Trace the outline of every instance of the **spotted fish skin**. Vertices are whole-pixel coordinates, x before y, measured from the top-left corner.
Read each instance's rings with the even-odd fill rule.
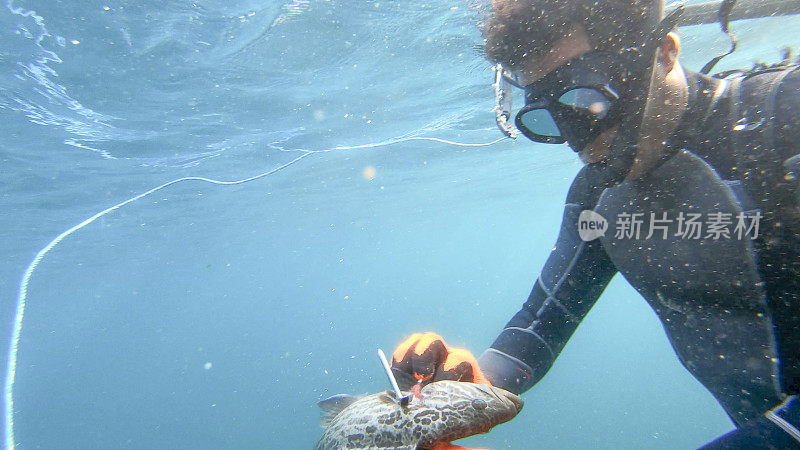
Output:
[[[370,449],[379,450],[398,449],[409,450],[430,448],[435,445],[489,431],[492,427],[512,419],[522,409],[522,400],[517,396],[502,389],[486,385],[452,381],[438,381],[425,386],[421,391],[421,398],[413,397],[408,406],[401,406],[392,392],[383,392],[359,398],[343,409],[330,421],[314,450]]]

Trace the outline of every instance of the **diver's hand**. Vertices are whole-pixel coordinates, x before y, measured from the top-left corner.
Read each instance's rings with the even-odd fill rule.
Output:
[[[467,349],[449,347],[438,334],[430,332],[416,333],[401,343],[394,351],[391,364],[391,368],[399,385],[402,390],[409,390],[415,384],[420,382],[424,385],[435,381],[449,380],[487,384],[491,384],[483,374],[474,356]]]

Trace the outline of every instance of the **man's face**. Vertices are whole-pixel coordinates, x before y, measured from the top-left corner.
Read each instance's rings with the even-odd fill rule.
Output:
[[[651,168],[660,157],[664,149],[664,142],[673,130],[686,106],[687,85],[684,73],[677,60],[680,45],[677,36],[670,35],[667,46],[672,50],[661,49],[654,68],[654,73],[640,130],[639,151],[627,178],[637,178]],[[547,53],[528,58],[522,61],[520,73],[522,83],[526,85],[536,81],[563,65],[570,60],[590,52],[593,48],[584,29],[579,26],[572,26],[568,34],[557,41]],[[579,154],[583,163],[594,163],[607,158],[619,126],[615,126],[605,131],[585,146]]]
[[[527,58],[523,63],[520,75],[522,83],[526,85],[536,81],[564,64],[570,60],[588,53],[593,49],[585,32],[582,28],[573,26],[569,33],[563,38],[557,41],[547,53],[534,58]],[[616,134],[617,127],[613,127],[599,135],[596,139],[586,145],[579,154],[581,159],[585,163],[592,163],[604,159],[608,154],[612,142]]]

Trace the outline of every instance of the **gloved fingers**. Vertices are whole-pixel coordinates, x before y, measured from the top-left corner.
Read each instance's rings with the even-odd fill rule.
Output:
[[[408,390],[415,384],[420,383],[424,385],[434,381],[445,380],[451,380],[487,384],[491,384],[481,370],[474,356],[468,350],[454,347],[448,347],[441,336],[432,332],[415,333],[399,345],[394,351],[392,361],[392,370],[401,389]]]
[[[393,354],[392,363],[392,369],[402,390],[407,388],[420,381],[423,385],[433,381],[435,373],[445,360],[448,353],[448,349],[443,339],[437,333],[415,333],[399,345]],[[398,373],[403,374],[397,378]]]
[[[446,349],[447,347],[442,337],[435,333],[431,332],[426,332],[424,333],[415,333],[398,345],[393,354],[393,362],[399,362],[409,357],[409,352],[412,351],[417,355],[422,355],[426,349],[435,343],[440,344]]]
[[[468,350],[454,347],[450,347],[447,357],[442,366],[442,372],[441,379],[439,375],[435,377],[437,380],[444,379],[491,385],[481,370],[475,357]]]

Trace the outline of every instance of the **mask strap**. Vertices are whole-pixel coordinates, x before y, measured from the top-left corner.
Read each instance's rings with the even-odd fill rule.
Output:
[[[668,33],[676,28],[680,18],[686,9],[682,4],[673,9],[661,20],[657,26],[641,45],[625,49],[620,54],[633,65],[632,66],[642,70],[651,68],[652,62],[656,49],[662,40]]]
[[[738,41],[734,34],[729,29],[730,14],[737,0],[724,0],[721,4],[718,14],[718,18],[722,31],[729,36],[731,43],[730,49],[726,52],[715,57],[705,64],[700,73],[706,76],[721,59],[735,51],[737,47]]]

